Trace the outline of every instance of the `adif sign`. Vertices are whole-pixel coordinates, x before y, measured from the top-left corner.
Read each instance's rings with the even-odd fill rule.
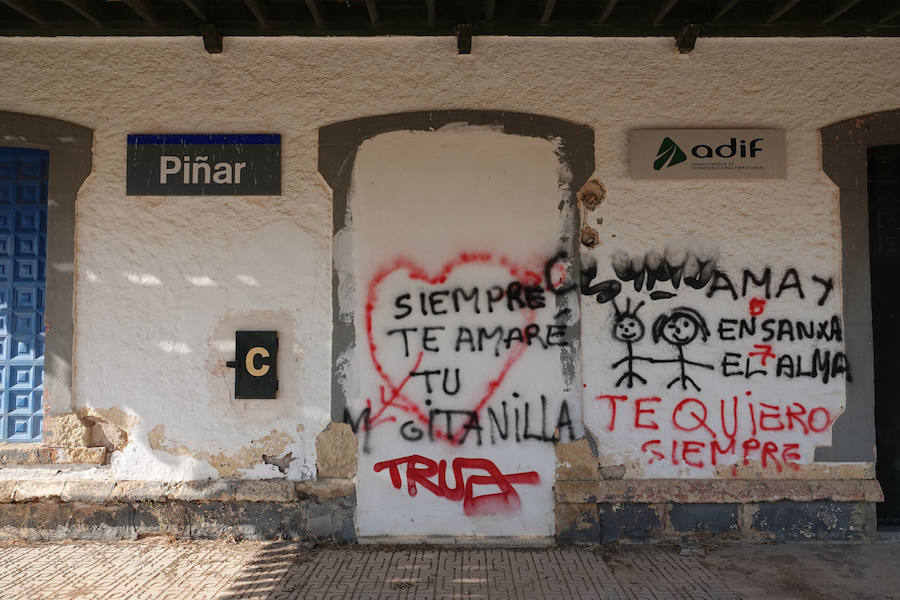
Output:
[[[127,141],[127,195],[279,195],[281,190],[281,137],[277,134],[131,134]]]
[[[634,130],[630,132],[631,160],[631,174],[634,179],[762,179],[785,178],[786,174],[785,133],[779,129],[663,129],[659,130]]]

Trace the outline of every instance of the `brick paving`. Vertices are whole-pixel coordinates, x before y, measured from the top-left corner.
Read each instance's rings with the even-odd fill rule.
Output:
[[[825,593],[795,580],[781,590],[764,571],[754,574],[752,567],[763,548],[774,566],[789,562],[778,554],[799,555],[787,544],[768,548],[748,545],[725,548],[722,560],[713,559],[717,550],[706,556],[681,554],[678,547],[649,546],[577,547],[537,549],[480,548],[460,549],[406,546],[378,547],[337,546],[308,549],[294,542],[167,541],[158,539],[129,542],[0,543],[0,600],[155,600],[260,599],[345,600],[393,600],[664,599],[725,600],[735,598],[847,598],[845,592],[835,587],[833,597],[819,574],[816,578]],[[895,580],[883,582],[886,594],[866,595],[865,586],[851,586],[857,598],[900,598],[900,579],[893,568],[887,575]],[[873,556],[882,556],[888,563],[900,557],[900,543],[873,550]],[[737,592],[725,582],[734,575],[734,565],[743,565]],[[752,578],[763,576],[767,586],[754,587]],[[817,554],[806,546],[810,561],[815,562]],[[838,555],[847,557],[847,550],[839,548]]]

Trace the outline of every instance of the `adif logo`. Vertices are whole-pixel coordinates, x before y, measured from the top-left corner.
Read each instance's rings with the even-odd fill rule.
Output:
[[[662,142],[657,153],[657,157],[653,164],[654,170],[658,171],[664,167],[670,167],[685,161],[687,157],[683,150],[669,137],[665,137]]]

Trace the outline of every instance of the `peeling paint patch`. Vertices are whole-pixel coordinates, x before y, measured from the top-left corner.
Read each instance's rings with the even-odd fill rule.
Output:
[[[217,471],[220,477],[232,477],[241,476],[245,470],[252,469],[260,464],[266,464],[265,456],[283,456],[285,448],[294,440],[284,432],[273,430],[267,435],[257,440],[253,440],[249,445],[234,451],[224,451],[216,453],[192,450],[186,446],[169,441],[165,436],[165,426],[161,424],[153,428],[147,435],[151,449],[167,452],[174,455],[190,457],[207,462],[211,466]],[[281,458],[289,458],[290,452]]]

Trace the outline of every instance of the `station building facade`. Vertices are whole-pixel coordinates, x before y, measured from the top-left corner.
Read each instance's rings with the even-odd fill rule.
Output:
[[[0,39],[5,84],[0,92],[0,175],[2,190],[3,435],[0,444],[0,535],[6,538],[127,538],[158,531],[188,537],[304,537],[346,540],[550,543],[698,537],[772,539],[865,537],[898,516],[897,411],[891,404],[892,340],[900,131],[900,46],[895,38],[703,38],[691,53],[677,53],[670,38],[475,37],[471,54],[459,54],[453,37],[226,38],[225,52],[208,55],[193,38],[22,38]],[[242,190],[219,193],[213,183],[238,184],[239,164],[188,151],[199,143],[229,145],[270,144],[277,161]],[[776,152],[783,171],[770,177],[715,175],[752,151],[754,159]],[[140,178],[155,183],[161,171],[202,191],[168,193],[129,187]],[[275,397],[237,394],[235,377],[268,374]],[[650,177],[638,176],[636,131],[669,131],[648,145]],[[136,160],[131,141],[160,145],[161,162]],[[238,332],[272,332],[278,345],[242,345]],[[687,144],[679,135],[711,137]]]

